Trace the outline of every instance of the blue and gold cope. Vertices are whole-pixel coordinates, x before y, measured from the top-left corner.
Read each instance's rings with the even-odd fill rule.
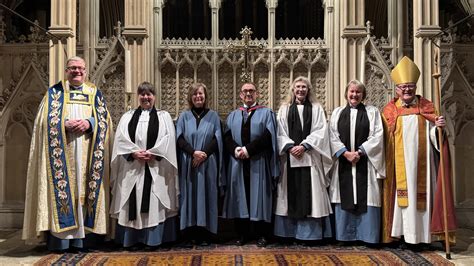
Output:
[[[96,125],[92,133],[92,150],[88,163],[88,172],[86,176],[86,213],[84,221],[85,228],[93,229],[95,225],[98,210],[97,206],[104,170],[104,152],[105,144],[108,128],[107,120],[109,116],[102,93],[91,83],[85,83],[82,87],[91,88],[90,90],[74,90],[76,91],[63,90],[67,81],[62,81],[48,89],[47,115],[48,143],[48,179],[54,189],[51,192],[52,202],[56,203],[53,212],[53,218],[59,227],[58,232],[70,230],[78,227],[75,207],[74,203],[76,199],[75,191],[71,188],[70,179],[76,179],[70,169],[68,154],[66,151],[66,134],[64,125],[65,119],[64,106],[68,104],[83,104],[92,106],[92,115]],[[90,94],[84,91],[92,92]]]

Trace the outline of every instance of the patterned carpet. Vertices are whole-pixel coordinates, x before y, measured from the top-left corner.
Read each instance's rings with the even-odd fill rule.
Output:
[[[80,253],[50,254],[39,260],[35,265],[67,264],[88,265],[455,265],[433,251],[416,252],[409,250],[405,250],[385,248],[381,249],[373,249],[362,246],[319,246],[311,247],[298,245],[282,246],[270,246],[266,248],[259,248],[254,245],[248,245],[241,247],[230,245],[212,245],[208,247],[199,247],[187,248],[174,247],[170,249],[159,249],[152,251],[126,251],[118,252],[114,251],[108,252],[103,251],[97,252]]]

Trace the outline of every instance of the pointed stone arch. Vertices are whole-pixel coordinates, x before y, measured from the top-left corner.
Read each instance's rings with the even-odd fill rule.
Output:
[[[0,159],[2,166],[0,176],[0,207],[8,206],[6,210],[2,212],[2,220],[4,215],[11,216],[22,216],[24,202],[27,172],[28,158],[34,121],[41,100],[47,89],[46,75],[41,68],[36,67],[37,62],[33,61],[26,67],[13,91],[5,105],[0,121]],[[18,222],[23,220],[21,219],[12,219]]]
[[[457,138],[468,124],[474,123],[474,108],[472,104],[474,101],[474,90],[456,61],[444,81],[441,93],[442,97],[442,102],[441,111],[447,118],[447,125],[449,136],[453,139],[450,139],[452,143],[458,142]]]
[[[394,95],[393,91],[394,85],[390,75],[393,65],[384,50],[377,45],[375,38],[368,36],[364,47],[365,51],[365,66],[363,76],[361,81],[365,84],[367,92],[367,97],[364,103],[376,106],[381,110],[391,99]]]
[[[441,112],[446,118],[446,129],[450,147],[450,153],[453,173],[452,177],[455,199],[458,204],[457,217],[460,226],[470,226],[474,216],[472,213],[472,207],[474,203],[474,184],[472,181],[472,167],[468,167],[472,162],[472,148],[474,145],[474,140],[472,137],[474,133],[474,108],[472,104],[474,101],[474,89],[467,78],[465,74],[457,62],[454,62],[443,83],[441,91]]]
[[[228,110],[230,110],[234,105],[235,94],[234,87],[234,79],[235,65],[233,65],[231,59],[225,54],[220,62],[218,62],[218,70],[217,74],[218,78],[218,85],[217,92],[218,98],[216,108],[220,116],[224,117],[228,114]]]
[[[118,123],[122,115],[126,110],[128,104],[126,100],[125,83],[125,55],[126,47],[122,38],[114,36],[111,40],[106,52],[96,61],[96,64],[93,68],[90,79],[103,93],[115,127]]]

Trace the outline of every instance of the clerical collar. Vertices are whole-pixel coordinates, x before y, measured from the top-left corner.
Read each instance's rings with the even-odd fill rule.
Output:
[[[349,105],[350,108],[353,109],[358,109],[359,107],[362,103],[357,104],[356,106],[354,106],[350,104]]]
[[[143,113],[143,111],[148,112],[150,112],[153,108],[154,107],[147,108],[149,109],[145,109],[141,107],[140,108],[142,111]]]
[[[245,103],[243,104],[244,108],[248,108],[246,109],[253,107],[257,105],[256,101],[252,106],[247,106]]]
[[[418,100],[416,96],[415,97],[410,103],[406,103],[403,101],[401,101],[401,106],[407,108],[415,106],[418,104]]]
[[[78,86],[75,86],[71,84],[70,86],[70,90],[82,90],[83,85],[82,84]]]

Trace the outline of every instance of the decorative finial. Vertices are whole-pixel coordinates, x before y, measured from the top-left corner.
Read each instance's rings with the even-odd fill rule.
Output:
[[[371,35],[372,31],[374,28],[371,24],[370,20],[369,22],[368,20],[366,23],[366,29],[367,35]]]
[[[114,27],[115,32],[115,36],[118,38],[122,37],[121,36],[121,32],[123,31],[123,27],[121,26],[121,22],[119,21],[117,21],[117,26]]]

